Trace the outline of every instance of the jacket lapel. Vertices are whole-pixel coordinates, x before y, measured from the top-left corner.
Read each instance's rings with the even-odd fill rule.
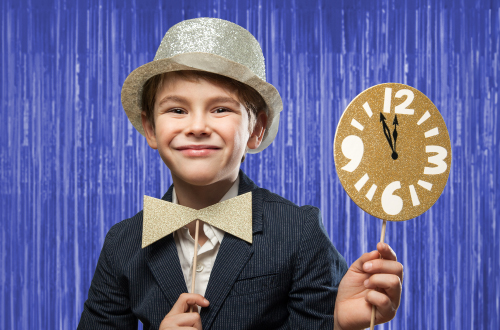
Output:
[[[180,263],[176,246],[173,234],[171,234],[145,248],[150,250],[146,254],[146,261],[152,273],[171,306],[172,307],[182,293],[188,292],[185,282],[184,277]],[[172,195],[173,187],[172,185],[162,199],[168,201],[172,202]]]
[[[250,244],[230,234],[226,233],[219,249],[210,277],[206,291],[205,297],[210,303],[209,307],[201,309],[201,317],[203,329],[208,330],[227,296],[231,290],[235,282],[242,270],[253,254],[253,246]],[[254,235],[262,230],[262,199],[261,192],[255,184],[240,170],[240,183],[238,193],[240,195],[252,191],[252,230]]]

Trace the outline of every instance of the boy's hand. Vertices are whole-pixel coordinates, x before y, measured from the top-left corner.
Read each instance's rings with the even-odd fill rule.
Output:
[[[400,303],[401,293],[401,288],[403,277],[403,265],[397,261],[396,255],[389,245],[384,243],[377,243],[377,250],[364,254],[352,264],[340,283],[334,311],[335,325],[335,329],[363,329],[369,327],[371,317],[372,305],[376,305],[375,323],[378,324],[386,322],[392,319],[395,315]],[[381,255],[383,259],[379,259]]]
[[[205,307],[209,306],[209,302],[202,296],[198,294],[188,293],[182,293],[170,311],[162,321],[159,327],[159,330],[184,329],[193,329],[202,330],[201,320],[198,311],[197,306]],[[188,312],[191,306],[195,306],[195,312],[189,313]]]

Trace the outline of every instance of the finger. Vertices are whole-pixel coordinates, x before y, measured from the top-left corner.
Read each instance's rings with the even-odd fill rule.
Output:
[[[180,314],[172,315],[167,315],[162,321],[160,325],[159,330],[166,330],[177,329],[178,327],[182,327],[182,329],[187,329],[184,327],[193,327],[189,329],[201,329],[201,316],[197,313],[184,313]]]
[[[394,251],[387,243],[383,243],[379,242],[377,245],[377,249],[380,254],[380,256],[384,259],[397,261],[397,257],[395,252]]]
[[[376,316],[376,323],[383,323],[388,321],[392,319],[396,315],[397,307],[399,306],[394,306],[392,302],[388,296],[383,293],[372,290],[366,294],[365,299],[367,302],[375,306],[377,313],[381,316]]]
[[[355,261],[354,261],[350,267],[352,269],[360,272],[364,272],[363,267],[364,264],[369,261],[372,260],[378,259],[380,256],[378,251],[375,250],[370,252],[365,253],[359,258]]]
[[[365,287],[369,289],[383,289],[382,293],[384,293],[388,296],[392,303],[393,307],[398,308],[400,303],[401,294],[402,288],[399,276],[388,274],[376,274],[371,276],[364,283]]]
[[[376,273],[385,274],[393,274],[398,276],[402,282],[403,276],[403,265],[396,261],[381,259],[376,259],[368,261],[363,264],[363,270],[368,273],[373,274],[378,274]]]
[[[190,306],[195,305],[203,307],[207,307],[209,304],[208,300],[202,296],[198,294],[190,293],[181,294],[169,313],[166,315],[173,315],[187,312]]]

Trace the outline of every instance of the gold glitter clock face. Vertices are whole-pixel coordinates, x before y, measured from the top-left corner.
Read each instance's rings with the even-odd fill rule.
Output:
[[[357,96],[344,111],[337,128],[334,144],[334,156],[337,173],[344,188],[352,200],[367,213],[384,220],[399,221],[411,219],[420,215],[430,208],[440,196],[447,182],[451,166],[451,147],[449,135],[444,120],[436,107],[423,93],[407,85],[394,83],[385,83],[369,88]]]

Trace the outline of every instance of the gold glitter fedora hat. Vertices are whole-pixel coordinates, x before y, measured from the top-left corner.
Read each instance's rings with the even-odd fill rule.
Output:
[[[164,36],[152,62],[142,65],[129,74],[122,87],[121,100],[125,111],[130,121],[137,130],[144,136],[141,118],[141,101],[143,86],[148,79],[156,75],[167,72],[183,70],[194,70],[210,72],[231,78],[252,87],[262,96],[268,107],[268,122],[261,145],[256,149],[250,149],[248,153],[257,153],[269,146],[276,136],[279,125],[280,112],[283,107],[281,97],[274,86],[266,82],[265,67],[265,60],[259,43],[250,32],[238,25],[225,20],[213,18],[197,18],[183,21],[171,27]]]

